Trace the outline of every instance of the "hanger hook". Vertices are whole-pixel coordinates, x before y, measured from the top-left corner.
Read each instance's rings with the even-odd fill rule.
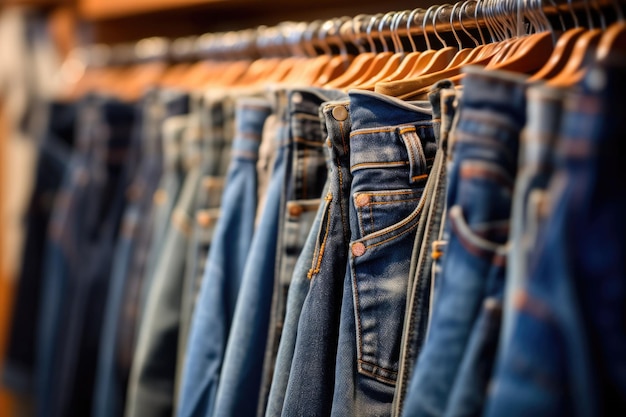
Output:
[[[366,19],[367,15],[360,14],[351,19],[350,31],[352,35],[354,45],[356,46],[359,53],[362,54],[366,52],[366,48],[363,45],[364,42],[362,38],[361,33],[362,22]]]
[[[483,32],[481,28],[481,25],[478,19],[479,0],[473,0],[474,5],[474,12],[473,17],[481,42],[482,46],[486,44],[485,38]],[[466,2],[468,8],[470,3],[472,0]],[[476,39],[472,37],[472,39],[476,40]]]
[[[439,16],[442,10],[447,7],[451,5],[448,4],[443,4],[438,7],[433,15],[433,21],[432,19],[434,33],[445,49],[447,47],[447,43],[445,41],[439,34],[436,27]]]
[[[427,19],[429,15],[433,9],[439,7],[436,5],[432,6],[431,6],[426,10],[422,24],[422,28],[427,48],[427,50],[431,50],[431,46],[430,41],[427,35],[427,29],[426,25]]]
[[[383,47],[383,52],[389,52],[389,49],[387,41],[385,38],[384,33],[385,22],[391,17],[393,22],[393,17],[395,13],[396,12],[388,12],[382,16],[380,22],[378,26],[378,32],[379,38]],[[391,22],[390,24],[390,30],[391,28]]]
[[[348,54],[347,44],[345,43],[342,32],[342,28],[344,24],[350,22],[351,18],[347,16],[344,16],[339,18],[334,19],[335,25],[334,24],[335,35],[337,42],[339,46],[340,54],[342,57],[347,58]]]
[[[371,15],[366,31],[367,37],[370,47],[371,52],[377,52],[376,46],[372,36],[372,29],[374,25],[377,21],[380,18],[381,14]]]
[[[459,9],[459,12],[458,17],[460,26],[463,31],[473,42],[476,48],[480,45],[478,41],[466,28],[463,23],[463,17],[462,17],[466,12],[467,7],[470,5],[470,1],[465,1],[467,2],[463,2]]]
[[[601,28],[606,31],[606,21],[604,13],[602,12],[597,0],[592,0],[592,5],[599,17],[600,21]]]
[[[409,13],[408,9],[403,11],[397,12],[392,20],[391,27],[392,38],[394,41],[394,48],[397,53],[404,55],[405,51],[404,52],[404,47],[400,36],[399,29],[402,19]]]
[[[408,38],[413,52],[417,52],[417,48],[414,40],[411,34],[411,25],[414,21],[416,14],[420,14],[418,13],[424,9],[418,8],[417,9],[413,9],[409,14],[408,18],[407,19],[407,26],[406,24],[407,36]]]
[[[457,32],[455,28],[454,27],[454,20],[455,12],[460,3],[458,2],[453,5],[450,16],[450,27],[454,37],[457,42],[458,48],[460,51],[462,48],[462,44]],[[459,15],[459,21],[461,20],[460,13]],[[461,21],[460,23],[461,27],[463,27]],[[460,7],[459,10],[461,10]]]

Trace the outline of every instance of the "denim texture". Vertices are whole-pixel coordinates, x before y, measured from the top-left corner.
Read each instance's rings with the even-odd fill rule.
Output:
[[[182,137],[183,129],[178,126],[184,123],[184,116],[189,110],[189,95],[181,91],[165,89],[155,89],[147,92],[145,100],[149,102],[145,107],[142,135],[145,139],[146,146],[155,147],[154,152],[162,153],[162,166],[157,188],[151,197],[152,201],[149,208],[141,217],[138,227],[135,246],[127,275],[122,306],[119,311],[116,338],[116,360],[121,384],[118,390],[125,397],[127,393],[127,385],[134,355],[138,330],[145,297],[143,293],[149,285],[147,274],[149,260],[148,255],[153,242],[163,243],[164,236],[155,235],[156,229],[169,224],[169,218],[181,186],[183,173],[182,164]],[[164,129],[170,132],[165,134]]]
[[[537,218],[540,232],[530,258],[527,281],[514,298],[516,311],[510,340],[499,362],[485,416],[502,415],[503,409],[510,416],[526,415],[551,416],[561,415],[586,416],[622,415],[625,409],[626,377],[624,362],[626,344],[623,309],[625,296],[623,247],[625,227],[623,212],[626,205],[624,185],[619,179],[624,149],[624,128],[621,119],[624,113],[625,68],[622,61],[615,66],[591,67],[584,81],[566,95],[563,104],[562,122],[557,144],[554,171]]]
[[[327,179],[327,168],[324,142],[325,138],[319,113],[320,105],[343,93],[318,89],[295,89],[288,92],[291,145],[287,150],[287,164],[281,199],[273,291],[265,357],[263,361],[263,373],[259,398],[258,415],[262,417],[265,413],[284,321],[288,292],[297,259],[301,252],[313,223]]]
[[[506,262],[506,244],[508,236],[512,194],[518,159],[519,134],[525,123],[525,77],[500,71],[488,71],[475,67],[465,67],[462,98],[459,107],[460,116],[455,130],[451,152],[453,161],[449,176],[447,199],[447,224],[449,237],[433,309],[430,329],[416,366],[406,399],[403,415],[441,416],[452,410],[447,410],[451,393],[457,382],[471,380],[471,386],[459,387],[478,391],[481,397],[472,402],[473,408],[462,410],[470,416],[480,412],[488,381],[481,375],[465,375],[462,363],[465,357],[479,357],[482,344],[469,342],[474,338],[481,338],[473,334],[485,298],[490,297],[501,303],[502,299]],[[483,356],[484,362],[480,366],[491,367],[494,359]]]
[[[178,351],[176,385],[176,409],[180,396],[180,388],[192,317],[204,273],[207,258],[215,228],[220,212],[221,198],[223,193],[224,181],[223,160],[229,160],[232,143],[232,137],[225,137],[224,99],[211,96],[203,92],[194,102],[196,107],[193,111],[196,115],[195,121],[201,132],[200,138],[201,166],[202,178],[198,185],[195,204],[191,240],[187,253],[178,344]]]
[[[412,250],[424,202],[422,197],[437,149],[433,128],[431,105],[427,102],[409,103],[376,93],[352,91],[350,95],[350,115],[352,126],[350,137],[350,168],[352,176],[349,205],[350,237],[348,261],[343,287],[334,392],[331,416],[378,416],[391,415],[395,386],[398,370],[403,323],[406,305]]]
[[[243,270],[253,237],[257,198],[256,164],[263,126],[271,111],[270,103],[261,98],[247,98],[238,100],[235,115],[236,128],[231,153],[231,160],[221,201],[221,214],[215,226],[211,248],[209,252],[197,302],[193,313],[180,391],[180,399],[177,412],[179,416],[199,416],[212,415],[227,342],[243,275]]]
[[[326,142],[330,159],[327,184],[327,193],[324,197],[322,213],[311,260],[307,274],[309,288],[300,313],[291,367],[282,407],[282,415],[329,415],[332,402],[335,365],[343,280],[347,258],[347,247],[349,239],[348,204],[351,175],[349,168],[349,134],[351,129],[348,96],[343,99],[322,104],[321,110],[328,135]]]
[[[445,211],[445,201],[447,180],[445,164],[449,123],[443,124],[442,105],[442,91],[453,90],[451,81],[443,80],[432,86],[429,98],[432,108],[433,131],[437,145],[437,152],[425,188],[422,198],[424,207],[421,213],[414,242],[409,275],[407,304],[404,322],[404,326],[399,368],[392,415],[401,415],[401,410],[414,366],[426,336],[432,286],[432,245],[438,237],[438,232],[442,222]]]
[[[38,335],[38,359],[37,416],[83,416],[91,413],[100,337],[109,280],[111,258],[125,204],[124,192],[130,181],[129,172],[133,166],[131,157],[132,133],[136,114],[134,106],[106,97],[90,95],[82,99],[77,124],[78,143],[60,192],[57,196],[49,226],[49,243],[46,253],[46,261]]]
[[[226,348],[221,376],[217,392],[214,412],[214,416],[255,416],[257,410],[269,320],[274,278],[282,191],[288,166],[287,151],[291,145],[290,126],[290,119],[287,90],[278,89],[269,92],[278,122],[274,138],[275,150],[274,162],[264,204],[260,209],[259,220],[253,237],[243,273],[241,287],[235,308],[232,325]]]
[[[532,221],[539,209],[536,205],[539,196],[544,193],[552,174],[554,163],[554,155],[561,122],[563,91],[541,85],[527,89],[527,123],[521,137],[519,166],[516,179],[511,218],[510,248],[507,259],[507,272],[505,288],[503,325],[499,350],[505,351],[511,332],[512,324],[515,320],[514,296],[525,284],[530,254],[536,242],[536,236],[538,232],[534,226],[537,222]]]
[[[125,402],[128,374],[129,370],[118,365],[118,335],[120,323],[120,311],[125,308],[124,304],[125,292],[134,254],[140,239],[142,219],[151,207],[155,191],[162,176],[164,159],[161,147],[155,146],[154,141],[158,141],[159,137],[145,135],[146,129],[140,140],[140,156],[137,171],[129,187],[126,191],[127,205],[122,222],[113,260],[109,293],[107,297],[106,314],[101,337],[101,349],[98,361],[97,378],[93,415],[98,417],[117,416],[122,414]],[[184,118],[175,126],[165,130],[164,134],[170,141],[184,130]],[[145,107],[156,105],[147,98]],[[172,150],[168,149],[166,156],[172,159]],[[149,109],[144,108],[144,115]],[[145,120],[151,124],[153,120]]]
[[[164,415],[171,415],[174,409],[175,390],[179,335],[185,271],[186,252],[189,248],[198,186],[202,177],[201,172],[200,131],[194,123],[194,114],[189,114],[183,138],[183,162],[185,173],[182,187],[171,217],[161,255],[148,289],[145,311],[142,316],[135,353],[132,365],[125,416]]]
[[[41,295],[44,277],[44,264],[48,225],[52,214],[54,200],[60,188],[72,156],[75,138],[74,130],[78,108],[74,103],[51,102],[48,106],[48,118],[37,142],[34,183],[24,215],[25,229],[25,240],[21,260],[10,327],[7,336],[7,343],[2,370],[2,381],[5,386],[22,394],[33,395],[37,377],[36,360],[37,340]]]

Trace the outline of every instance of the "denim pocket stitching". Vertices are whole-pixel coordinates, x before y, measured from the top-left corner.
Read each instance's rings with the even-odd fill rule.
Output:
[[[509,247],[508,243],[501,244],[490,241],[476,234],[467,223],[463,214],[462,207],[458,205],[453,205],[449,211],[449,219],[451,223],[452,230],[455,231],[457,239],[464,248],[476,256],[485,257],[492,257],[492,262],[498,265],[502,265],[506,264],[506,257]]]
[[[318,232],[317,242],[315,249],[311,267],[307,273],[307,279],[312,280],[314,275],[319,273],[321,264],[325,250],[326,243],[329,235],[331,219],[330,213],[331,204],[333,197],[331,193],[328,193],[325,199],[326,203],[324,210],[324,219],[327,221],[322,223]],[[323,229],[324,223],[326,223],[326,227],[324,230],[324,235],[322,240],[320,243],[320,236]]]

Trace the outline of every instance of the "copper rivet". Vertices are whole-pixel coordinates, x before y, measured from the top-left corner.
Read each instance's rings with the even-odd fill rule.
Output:
[[[292,216],[299,216],[302,214],[303,210],[303,208],[299,205],[291,205],[289,208],[289,214]]]
[[[356,197],[356,206],[358,207],[362,207],[366,205],[370,202],[370,196],[366,194],[361,194]]]
[[[346,108],[342,105],[333,108],[332,113],[333,117],[338,121],[342,121],[346,120],[348,116],[348,112]]]
[[[197,213],[196,218],[197,223],[201,226],[206,227],[210,224],[211,220],[211,216],[208,212],[204,211],[201,211]]]
[[[360,256],[364,254],[366,249],[364,244],[360,242],[358,242],[352,245],[352,254],[356,257]]]

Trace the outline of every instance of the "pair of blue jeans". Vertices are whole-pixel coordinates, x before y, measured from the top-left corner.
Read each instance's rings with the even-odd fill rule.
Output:
[[[437,151],[422,198],[424,207],[421,213],[414,244],[409,275],[407,304],[405,316],[399,368],[392,415],[400,415],[404,399],[417,357],[425,339],[429,320],[433,284],[431,280],[433,263],[432,246],[439,238],[439,234],[445,214],[445,203],[447,179],[446,172],[446,161],[447,139],[450,127],[450,111],[454,110],[451,102],[454,98],[453,84],[447,80],[442,80],[431,87],[429,98],[432,108],[433,131],[437,145]],[[445,92],[453,92],[446,96]]]
[[[128,291],[132,283],[133,260],[137,257],[150,226],[148,214],[152,206],[153,197],[164,171],[168,171],[180,156],[179,148],[168,146],[164,153],[161,143],[161,132],[165,136],[164,142],[168,144],[174,141],[178,132],[172,129],[162,132],[156,127],[161,126],[163,116],[167,121],[176,118],[175,113],[181,110],[179,105],[167,111],[165,93],[158,90],[149,90],[141,100],[138,117],[143,121],[137,127],[135,134],[139,135],[136,168],[131,183],[125,193],[127,202],[114,254],[105,316],[102,330],[100,350],[96,372],[96,382],[94,397],[93,415],[98,417],[115,416],[122,414],[125,403],[128,377],[130,370],[130,361],[121,361],[119,347],[122,342],[122,336],[132,327],[130,321],[122,319],[128,307],[125,303]],[[185,99],[184,95],[170,93],[167,99],[180,104]]]
[[[61,191],[57,196],[50,224],[38,335],[38,362],[37,415],[47,416],[87,415],[91,413],[97,359],[99,353],[101,328],[108,289],[111,259],[125,204],[125,190],[128,186],[134,161],[129,157],[136,114],[134,106],[106,97],[90,95],[81,100],[77,123],[78,143],[65,177]]]
[[[271,400],[273,407],[268,415],[329,415],[332,401],[337,342],[341,304],[341,291],[347,256],[347,247],[349,239],[348,204],[351,176],[349,168],[349,136],[351,128],[348,97],[323,104],[321,109],[327,133],[328,171],[326,191],[318,217],[319,227],[315,232],[315,239],[306,273],[307,280],[298,281],[307,285],[308,289],[298,317],[297,329],[292,330],[295,338],[292,356],[288,350],[285,355],[287,361],[281,373],[288,372],[288,380],[284,393],[277,388]],[[290,291],[288,303],[297,307],[294,316],[298,316],[297,301],[290,299],[295,292]]]
[[[563,101],[562,120],[556,145],[554,169],[537,220],[540,232],[530,256],[526,281],[514,298],[516,312],[509,340],[499,362],[485,415],[536,415],[545,416],[568,415],[580,416],[621,415],[626,408],[626,369],[625,365],[626,339],[624,330],[625,266],[622,254],[624,246],[626,195],[623,182],[619,180],[624,149],[624,129],[621,118],[624,113],[625,68],[622,61],[590,67],[586,77],[576,90],[568,92]]]
[[[232,324],[224,357],[224,361],[215,403],[214,416],[256,416],[266,345],[275,272],[275,263],[278,240],[278,228],[281,209],[281,197],[288,166],[287,151],[291,144],[288,90],[279,88],[269,92],[278,122],[275,130],[273,163],[264,201],[258,212],[258,223],[253,237],[243,273],[241,287],[235,308]]]
[[[44,263],[47,231],[53,208],[54,198],[58,192],[71,159],[75,140],[75,122],[78,109],[75,103],[52,102],[47,105],[48,118],[37,141],[34,183],[25,214],[26,231],[19,274],[17,280],[17,286],[3,367],[2,380],[5,386],[22,394],[32,396],[37,377],[36,366],[37,334],[44,269]]]
[[[192,318],[180,389],[177,414],[182,417],[212,415],[227,343],[243,275],[243,270],[253,237],[257,202],[257,173],[256,166],[264,123],[271,113],[271,106],[267,100],[259,98],[240,98],[237,102],[235,114],[235,134],[232,146],[230,163],[221,200],[221,214],[215,226],[212,243],[208,255],[200,290]]]
[[[400,350],[407,297],[412,250],[424,205],[423,194],[437,150],[430,102],[406,102],[372,92],[350,91],[350,115],[352,127],[350,135],[350,171],[352,175],[349,203],[350,238],[347,265],[343,286],[332,410],[331,416],[374,416],[391,415],[392,405],[399,368]]]
[[[491,372],[497,344],[506,262],[506,254],[513,186],[517,170],[519,135],[525,123],[525,77],[500,71],[488,71],[478,67],[466,67],[457,126],[452,134],[452,163],[448,177],[446,226],[449,236],[435,297],[430,327],[427,338],[417,362],[404,406],[403,415],[437,416],[480,413]]]
[[[345,94],[332,90],[298,88],[288,91],[288,99],[291,143],[287,151],[287,164],[285,180],[281,194],[277,250],[276,254],[272,301],[266,348],[263,363],[263,373],[259,397],[258,416],[264,416],[267,407],[270,389],[273,380],[277,354],[284,325],[287,297],[296,262],[303,248],[319,207],[327,176],[326,156],[324,146],[325,138],[321,123],[319,112],[320,105],[340,95]]]

